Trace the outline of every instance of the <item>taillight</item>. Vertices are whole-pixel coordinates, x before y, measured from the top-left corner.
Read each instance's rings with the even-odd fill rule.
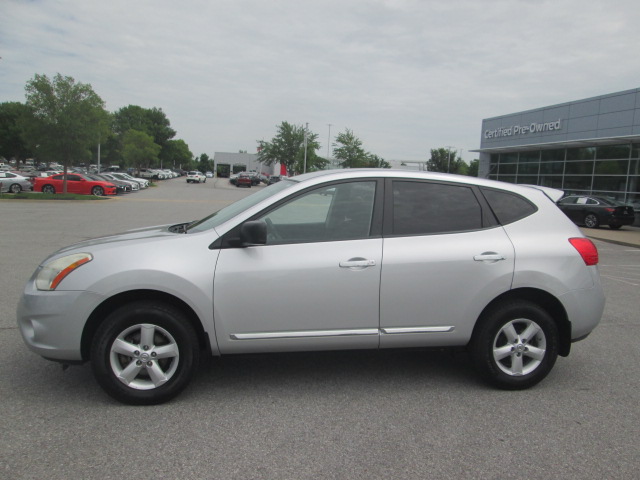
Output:
[[[597,265],[599,261],[599,257],[597,248],[593,242],[589,239],[580,237],[578,238],[570,238],[569,241],[582,257],[584,261],[587,266]]]
[[[615,208],[605,208],[605,211],[610,212],[608,213],[612,213],[615,212]]]

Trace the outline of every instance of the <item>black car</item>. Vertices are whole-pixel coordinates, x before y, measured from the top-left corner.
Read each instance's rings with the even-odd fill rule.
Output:
[[[618,229],[625,225],[633,225],[635,218],[634,210],[632,206],[615,200],[601,197],[577,195],[571,195],[561,199],[558,203],[559,208],[577,225],[583,225],[589,228],[597,228],[601,225],[608,225],[613,229]]]

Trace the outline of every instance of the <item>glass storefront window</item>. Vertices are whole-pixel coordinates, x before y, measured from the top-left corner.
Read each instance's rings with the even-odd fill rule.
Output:
[[[564,189],[581,190],[591,190],[592,176],[565,176],[564,181]]]
[[[565,159],[565,149],[555,149],[551,150],[541,150],[541,162],[552,162],[559,161],[563,162]]]
[[[640,176],[631,176],[629,177],[628,190],[630,192],[640,192]]]
[[[602,190],[618,192],[622,192],[626,191],[627,178],[624,176],[595,176],[593,183],[593,190]]]
[[[541,176],[539,180],[539,185],[553,188],[562,189],[563,187],[563,181],[562,176]]]
[[[519,162],[520,164],[525,163],[531,163],[538,162],[540,159],[540,151],[531,151],[527,152],[521,152],[519,156]]]
[[[564,171],[564,162],[549,162],[547,163],[542,163],[540,166],[540,174],[552,174],[561,175]]]
[[[640,158],[640,144],[633,144],[632,149],[631,158],[638,159],[636,158]]]
[[[581,162],[567,162],[565,168],[565,174],[570,175],[593,175],[594,161],[583,161]]]
[[[595,166],[595,175],[627,175],[628,172],[629,162],[628,160],[609,160],[603,161],[597,160]]]
[[[499,172],[497,172],[501,175],[515,175],[517,171],[517,164],[503,164],[499,165]]]
[[[538,184],[538,177],[536,176],[528,176],[518,175],[517,179],[517,183],[519,184],[536,185]]]
[[[517,163],[518,159],[518,153],[516,152],[509,152],[511,153],[506,153],[500,154],[499,164],[512,163]]]
[[[630,165],[629,172],[630,175],[636,175],[640,174],[640,160],[635,159],[630,161]]]
[[[587,160],[594,159],[595,155],[595,147],[583,147],[581,148],[568,148],[566,154],[566,160]]]
[[[490,157],[490,163],[491,165],[498,164],[499,162],[499,154],[491,154]]]
[[[596,154],[596,159],[628,159],[630,154],[630,144],[624,145],[611,145],[601,146],[597,147]]]
[[[518,169],[518,175],[537,175],[539,170],[539,164],[537,163],[526,163],[524,164],[520,163]]]
[[[515,183],[517,177],[513,176],[498,175],[497,178],[497,180],[504,182],[511,183]]]
[[[626,203],[633,205],[635,212],[636,210],[636,216],[640,210],[640,193],[629,193],[626,199]]]

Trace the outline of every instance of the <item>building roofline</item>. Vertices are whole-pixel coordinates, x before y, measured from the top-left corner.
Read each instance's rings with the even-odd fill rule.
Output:
[[[640,142],[640,135],[627,135],[623,136],[605,137],[595,138],[568,140],[553,142],[518,145],[498,146],[469,150],[470,152],[489,153],[497,153],[505,151],[511,151],[515,150],[522,151],[542,149],[551,149],[559,147],[584,147],[625,143]]]

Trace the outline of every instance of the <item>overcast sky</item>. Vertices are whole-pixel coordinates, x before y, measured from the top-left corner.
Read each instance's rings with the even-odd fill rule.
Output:
[[[255,152],[257,140],[271,140],[282,121],[309,126],[322,142],[321,155],[326,155],[330,127],[331,141],[348,127],[362,140],[365,149],[388,160],[427,160],[430,149],[447,146],[457,149],[467,162],[479,155],[468,151],[480,147],[481,119],[640,87],[640,0],[531,0],[433,1],[421,0],[106,0],[0,0],[0,101],[25,101],[24,84],[37,73],[51,77],[58,73],[92,85],[110,112],[131,104],[162,109],[193,154],[242,151]]]

